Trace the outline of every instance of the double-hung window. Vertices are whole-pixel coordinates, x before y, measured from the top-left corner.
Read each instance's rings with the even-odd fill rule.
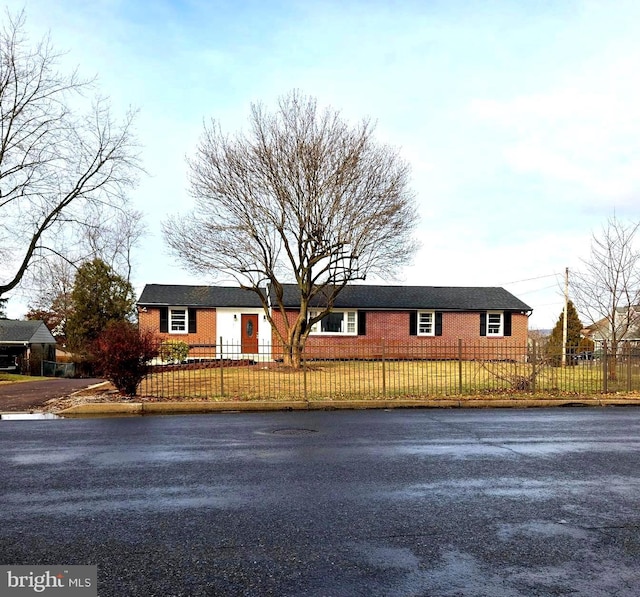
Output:
[[[489,311],[480,313],[480,337],[510,337],[512,334],[512,317],[513,313],[509,311]]]
[[[435,336],[434,311],[419,311],[418,314],[418,322],[417,320],[418,328],[418,335],[429,336]]]
[[[503,336],[503,312],[493,312],[489,311],[487,314],[487,336]]]
[[[180,334],[182,333],[186,334],[188,329],[188,310],[184,308],[173,308],[169,310],[169,329],[170,333]]]
[[[440,311],[423,311],[411,310],[409,313],[409,335],[412,336],[438,337],[443,335],[443,313]]]
[[[357,335],[357,316],[356,311],[334,311],[324,316],[321,320],[312,325],[311,334],[329,334],[334,335],[338,334],[349,335]],[[317,312],[311,312],[310,317],[317,317]]]
[[[159,329],[160,333],[179,334],[195,334],[197,331],[197,309],[184,307],[165,307],[159,307]]]

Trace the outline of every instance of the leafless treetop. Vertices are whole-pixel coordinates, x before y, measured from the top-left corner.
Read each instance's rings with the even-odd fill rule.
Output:
[[[68,244],[75,242],[74,235],[88,222],[88,215],[98,210],[103,214],[112,209],[126,211],[126,192],[135,183],[139,164],[136,146],[131,134],[133,114],[128,114],[122,123],[116,123],[111,116],[107,99],[95,97],[89,110],[83,110],[92,81],[82,80],[75,71],[67,74],[58,71],[59,56],[47,38],[31,46],[24,33],[25,16],[21,14],[16,17],[8,16],[0,35],[0,248],[3,266],[0,270],[0,295],[16,287],[36,260],[47,254],[65,255]]]

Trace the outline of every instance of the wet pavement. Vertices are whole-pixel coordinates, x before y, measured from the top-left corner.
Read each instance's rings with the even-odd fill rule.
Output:
[[[0,465],[2,516],[0,527],[0,562],[10,564],[97,564],[100,597],[233,595],[392,596],[635,596],[640,594],[640,408],[581,409],[485,411],[434,410],[264,413],[31,421],[0,421]]]
[[[46,378],[41,381],[24,382],[8,384],[0,384],[0,412],[25,412],[42,407],[48,400],[67,396],[77,391],[98,383],[105,380],[92,378],[77,379],[57,378]]]

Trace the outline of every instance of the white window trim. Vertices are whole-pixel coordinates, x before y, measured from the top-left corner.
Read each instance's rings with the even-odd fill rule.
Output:
[[[189,326],[189,309],[186,307],[179,307],[169,307],[168,312],[168,333],[178,335],[184,335],[188,334]],[[184,330],[173,330],[173,311],[184,311]]]
[[[487,311],[486,332],[486,337],[504,337],[504,311]],[[490,315],[498,315],[500,318],[500,320],[498,332],[492,333],[490,331]]]
[[[435,336],[435,311],[418,311],[417,316],[417,336]],[[421,319],[422,315],[430,315],[430,322],[431,332],[421,332]]]
[[[325,332],[321,331],[321,321],[316,322],[311,328],[310,335],[333,336],[340,335],[353,336],[357,336],[358,332],[357,328],[358,326],[358,322],[357,311],[353,310],[331,310],[332,314],[343,314],[342,330],[338,332]],[[315,317],[319,312],[317,311],[310,311],[308,316]],[[350,324],[353,331],[348,331]]]

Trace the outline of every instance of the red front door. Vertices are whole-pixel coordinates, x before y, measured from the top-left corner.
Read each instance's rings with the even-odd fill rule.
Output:
[[[245,354],[258,354],[258,314],[241,314],[241,325],[242,329],[241,334],[241,352]]]

